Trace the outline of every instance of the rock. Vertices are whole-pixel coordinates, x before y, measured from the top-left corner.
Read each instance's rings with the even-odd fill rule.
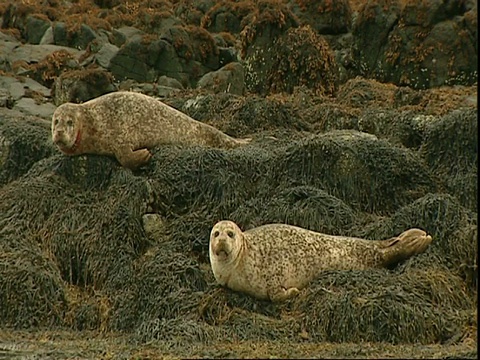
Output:
[[[7,76],[0,76],[0,88],[4,89],[8,95],[6,95],[14,101],[18,100],[30,93],[36,93],[43,97],[47,98],[50,97],[50,91],[49,89],[30,78],[19,78]]]
[[[66,102],[70,102],[81,103],[92,99],[107,93],[117,90],[113,84],[113,78],[111,74],[103,69],[97,68],[93,69],[86,69],[66,71],[56,78],[52,90],[55,105],[58,106]]]
[[[40,15],[29,15],[26,20],[26,39],[28,43],[33,44],[39,44],[41,41],[47,29],[50,28],[50,20],[46,16]]]
[[[126,43],[126,41],[136,35],[143,35],[144,33],[143,31],[137,28],[129,26],[124,26],[117,29],[113,29],[111,33],[110,39],[111,43],[118,47],[122,47],[121,46]]]
[[[218,48],[219,52],[219,63],[222,67],[223,66],[229,63],[239,61],[239,56],[238,52],[235,48],[231,47],[220,47]]]
[[[44,119],[51,119],[52,116],[56,108],[53,104],[49,103],[42,103],[38,104],[34,99],[30,98],[24,98],[26,97],[20,99],[14,104],[13,109],[21,112],[27,115],[31,115],[40,117]]]
[[[29,64],[34,63],[38,63],[49,55],[55,52],[60,51],[64,51],[72,55],[73,58],[78,58],[83,52],[69,47],[54,45],[42,45],[24,44],[14,48],[8,57],[9,62],[12,63],[19,61],[23,61]]]
[[[78,27],[71,29],[67,27],[66,23],[62,22],[56,22],[53,27],[53,31],[54,41],[56,45],[66,46],[71,47],[77,49],[86,49],[90,42],[96,38],[97,36],[94,30],[89,26],[85,24],[82,24]]]
[[[235,62],[226,65],[218,70],[205,74],[199,81],[196,88],[210,90],[215,93],[230,93],[238,95],[243,95],[245,91],[245,72],[243,67],[239,62]]]
[[[297,28],[292,26],[285,33],[280,35],[267,47],[261,49],[256,46],[257,50],[253,54],[245,56],[246,70],[246,80],[247,88],[260,94],[266,94],[270,92],[283,92],[292,93],[295,87],[304,85],[320,94],[333,94],[337,88],[339,75],[339,69],[332,51],[328,43],[322,36],[317,34],[308,25]]]
[[[348,0],[341,0],[333,1],[329,0],[313,1],[301,1],[289,0],[287,3],[293,14],[297,16],[302,25],[309,25],[319,34],[335,34],[333,35],[343,34],[349,32],[351,27],[352,11]]]
[[[249,91],[261,94],[267,94],[270,90],[270,85],[268,80],[275,67],[274,63],[277,58],[277,49],[275,45],[278,40],[289,28],[298,26],[298,21],[288,8],[281,4],[274,5],[268,2],[259,2],[255,11],[248,15],[245,20],[248,24],[241,33],[242,48],[241,55],[246,71],[246,86]]]
[[[151,96],[164,98],[173,95],[173,93],[180,91],[180,88],[150,83],[139,83],[131,79],[127,79],[119,84],[118,87],[119,90],[139,92]],[[179,85],[178,81],[174,80],[178,83]]]
[[[157,81],[157,84],[161,86],[179,89],[183,89],[184,88],[182,84],[176,79],[163,75],[164,76],[160,76]]]
[[[193,77],[197,77],[195,81],[206,72],[216,70],[220,67],[218,55],[219,53],[214,39],[208,31],[202,28],[195,26],[185,26],[183,27],[177,26],[169,29],[161,36],[162,39],[173,45],[178,57],[183,60],[182,64],[185,72],[191,73]],[[195,69],[195,64],[197,64],[207,69]],[[203,70],[203,74],[197,72]],[[199,73],[197,76],[192,72]]]
[[[55,153],[56,151],[51,140],[50,129],[51,119],[46,120],[36,117],[26,116],[24,112],[17,109],[11,110],[4,108],[0,108],[0,184],[5,184],[16,179],[26,173],[31,167],[36,162]],[[23,105],[29,106],[26,103],[34,100],[27,98]]]
[[[11,71],[12,67],[12,62],[10,56],[14,49],[21,46],[21,42],[20,42],[12,36],[4,33],[0,32],[0,70],[7,71]]]
[[[143,36],[137,34],[128,39],[124,45],[120,47],[119,51],[110,59],[109,71],[119,80],[132,79],[141,82],[153,82],[157,75],[154,65],[161,53],[163,56],[176,55],[172,46],[164,41],[149,37]],[[173,72],[178,73],[182,71],[182,69],[178,59],[173,58],[170,64],[170,68]]]
[[[355,56],[360,60],[363,76],[375,78],[383,82],[392,82],[398,85],[407,85],[417,89],[424,89],[449,84],[471,85],[477,81],[477,44],[469,29],[469,16],[465,4],[439,0],[430,0],[425,2],[410,3],[402,8],[398,1],[389,6],[383,6],[384,1],[371,2],[361,10],[353,30],[356,41],[356,51]]]
[[[242,1],[244,2],[219,1],[207,11],[201,21],[201,26],[214,33],[224,32],[234,34],[238,34],[244,29],[244,18],[256,10],[254,2]]]
[[[50,44],[54,44],[55,42],[53,32],[53,26],[51,26],[47,28],[42,37],[39,43],[41,45]]]
[[[7,108],[11,109],[12,108],[14,104],[14,100],[10,93],[1,86],[1,79],[0,81],[0,108]]]
[[[118,47],[114,45],[109,43],[104,43],[101,47],[95,55],[94,55],[96,63],[97,63],[102,67],[107,70],[110,66],[110,62],[113,57],[115,57],[119,50],[119,48]]]
[[[160,37],[153,35],[134,35],[130,38],[126,42],[110,60],[109,69],[118,80],[132,79],[138,82],[155,82],[158,77],[163,75],[177,79],[184,86],[193,86],[201,76],[212,70],[217,70],[219,66],[218,50],[213,39],[204,29],[174,27]]]

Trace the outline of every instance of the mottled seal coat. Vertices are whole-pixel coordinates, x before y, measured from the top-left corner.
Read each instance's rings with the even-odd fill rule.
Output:
[[[121,165],[130,168],[136,168],[147,163],[152,155],[148,150],[158,145],[165,144],[176,144],[199,145],[222,148],[232,148],[248,143],[249,139],[236,139],[207,124],[198,121],[150,96],[133,92],[122,91],[106,94],[81,104],[67,103],[60,105],[55,111],[52,117],[52,140],[62,152],[68,155],[94,154],[115,156]]]
[[[357,238],[328,235],[285,224],[268,224],[243,232],[234,222],[225,220],[217,223],[212,229],[210,237],[209,253],[212,270],[218,283],[233,290],[246,293],[260,299],[269,299],[273,301],[282,301],[295,295],[324,270],[362,270],[373,267],[383,267],[395,264],[425,250],[432,241],[431,236],[421,229],[409,229],[398,236],[387,240],[369,240]]]

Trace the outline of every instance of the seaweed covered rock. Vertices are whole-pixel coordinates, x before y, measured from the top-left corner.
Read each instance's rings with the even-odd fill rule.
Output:
[[[309,24],[318,34],[327,34],[336,35],[348,32],[351,26],[352,16],[352,10],[348,0],[334,1],[324,0],[320,1],[316,0],[291,0],[287,2],[292,11],[304,25]]]
[[[429,166],[443,178],[447,191],[458,198],[462,204],[472,210],[477,211],[478,187],[477,189],[478,161],[478,112],[474,109],[467,109],[463,108],[450,112],[436,121],[429,122],[425,130],[425,139],[420,150]]]
[[[18,114],[15,116],[7,111],[0,113],[0,186],[14,180],[25,174],[36,162],[45,157],[48,157],[56,152],[50,138],[50,122],[45,120],[33,117],[25,117]]]
[[[420,256],[411,259],[410,263],[414,264],[416,268],[423,268],[441,265],[457,275],[469,280],[470,285],[476,276],[478,248],[476,230],[476,214],[469,211],[459,204],[458,200],[447,194],[429,194],[401,208],[390,217],[369,224],[353,232],[356,236],[370,238],[382,238],[406,228],[415,227],[424,229],[434,238],[429,250],[431,257]]]
[[[23,233],[18,227],[19,223],[13,223],[2,217],[0,224],[0,299],[1,305],[0,310],[0,323],[4,326],[19,328],[44,327],[63,325],[65,312],[67,308],[67,301],[62,277],[54,260],[47,251],[42,251],[38,245],[29,237],[30,233]],[[5,200],[0,195],[0,200]]]
[[[249,15],[246,19],[248,25],[244,27],[241,34],[242,48],[242,59],[244,62],[246,70],[246,88],[254,93],[265,94],[270,91],[268,80],[272,71],[274,71],[275,61],[278,58],[276,54],[278,50],[275,45],[277,40],[291,27],[298,27],[298,20],[285,5],[273,0],[263,0],[258,2],[256,10]]]
[[[218,33],[225,32],[233,34],[239,34],[243,29],[246,24],[244,19],[246,19],[250,13],[255,11],[255,3],[249,0],[245,0],[236,2],[225,0],[221,1],[217,1],[215,5],[210,8],[204,15],[201,20],[201,26],[211,32]]]
[[[289,179],[297,181],[324,189],[330,194],[346,202],[354,209],[381,214],[388,214],[418,198],[430,192],[435,192],[437,188],[437,180],[417,154],[405,148],[394,146],[384,140],[378,139],[373,135],[355,131],[339,130],[312,137],[303,139],[285,148],[284,152],[278,156],[274,179]]]
[[[255,23],[246,26],[242,33],[242,54],[246,69],[246,85],[248,89],[256,93],[263,94],[282,92],[292,93],[295,87],[304,86],[312,89],[319,94],[331,95],[335,92],[338,81],[338,67],[333,53],[328,43],[322,36],[315,33],[309,25],[297,27],[296,18],[286,10],[277,9],[272,15],[266,7],[258,16]],[[264,42],[266,34],[271,34],[268,44]]]
[[[356,48],[358,61],[362,62],[364,75],[371,76],[383,82],[392,82],[399,85],[406,85],[419,89],[423,89],[448,84],[458,84],[469,85],[475,83],[477,76],[477,57],[475,45],[476,41],[466,26],[469,22],[465,15],[469,10],[476,11],[476,6],[471,7],[467,2],[446,2],[439,0],[434,0],[423,2],[380,1],[367,2],[360,10],[353,31],[357,43]]]
[[[315,33],[309,25],[297,28],[289,28],[285,34],[278,38],[275,44],[275,58],[265,85],[269,88],[271,92],[283,92],[292,93],[295,86],[305,86],[322,95],[331,95],[335,93],[338,82],[338,69],[333,52],[328,43],[323,37]]]
[[[215,95],[209,94],[199,94],[195,96],[177,97],[164,100],[167,104],[187,114],[197,120],[205,122],[234,137],[242,137],[259,135],[265,131],[283,130],[289,133],[290,139],[294,131],[301,131],[310,130],[310,126],[307,121],[303,120],[298,111],[290,102],[285,101],[281,98],[277,99],[272,97],[265,98],[256,95],[246,96],[242,97],[227,93],[220,93]]]
[[[60,105],[67,102],[82,103],[102,95],[116,90],[113,84],[113,78],[110,73],[100,68],[90,68],[92,69],[80,70],[74,70],[62,72],[55,80],[52,89],[53,96],[55,105],[59,106]]]

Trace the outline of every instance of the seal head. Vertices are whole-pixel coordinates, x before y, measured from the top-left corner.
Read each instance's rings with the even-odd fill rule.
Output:
[[[214,271],[215,278],[220,284],[225,285],[228,281],[227,273],[221,269],[232,268],[238,262],[241,257],[242,252],[244,248],[244,237],[242,232],[238,226],[234,222],[225,220],[219,222],[212,228],[210,236],[209,254],[211,263],[218,271]]]
[[[82,136],[81,135],[82,126],[81,117],[82,116],[80,108],[74,104],[67,103],[60,106],[54,113],[52,119],[52,139],[54,144],[64,153],[68,155],[72,155],[77,154],[80,146]]]

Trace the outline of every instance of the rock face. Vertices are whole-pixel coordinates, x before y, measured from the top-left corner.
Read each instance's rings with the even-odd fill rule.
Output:
[[[445,84],[473,84],[477,78],[477,30],[472,31],[472,25],[477,22],[472,18],[477,12],[477,5],[466,2],[457,2],[434,0],[417,3],[404,3],[400,1],[389,1],[381,0],[366,3],[361,9],[352,31],[356,41],[356,53],[363,75],[372,76],[379,80],[421,89],[439,86]]]

